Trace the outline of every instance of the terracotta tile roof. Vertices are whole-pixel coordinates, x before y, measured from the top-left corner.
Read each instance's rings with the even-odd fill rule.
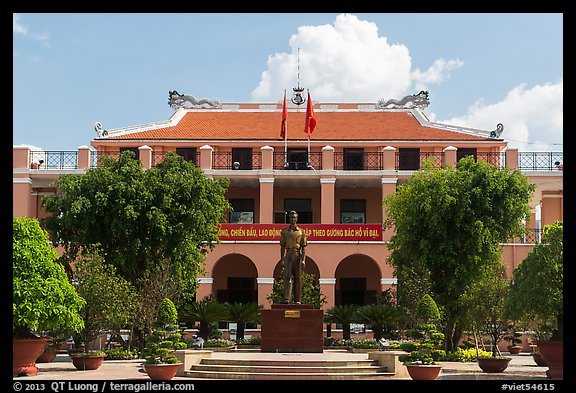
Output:
[[[490,138],[481,136],[421,125],[410,111],[341,111],[323,112],[315,109],[317,125],[312,135],[311,140],[469,140],[482,141]],[[177,140],[280,140],[281,111],[188,111],[177,124],[168,127],[111,135],[105,140],[132,140],[136,139]],[[305,109],[298,112],[288,110],[288,140],[304,140],[308,138],[304,132]]]

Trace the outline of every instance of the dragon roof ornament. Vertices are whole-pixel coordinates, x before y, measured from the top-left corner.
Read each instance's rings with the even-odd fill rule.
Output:
[[[222,108],[221,103],[215,100],[211,100],[206,98],[200,99],[196,99],[193,95],[180,94],[175,90],[173,91],[169,91],[169,99],[168,104],[171,108],[175,109],[184,108],[204,108],[206,104],[210,108]]]
[[[94,126],[95,130],[96,133],[99,138],[103,137],[108,136],[108,131],[102,128],[102,124],[100,122],[96,122]]]
[[[376,108],[380,109],[391,108],[405,108],[409,109],[414,108],[424,109],[429,106],[428,91],[422,90],[417,94],[409,95],[405,97],[400,100],[390,99],[386,101],[383,99],[379,100],[377,104],[376,103]]]

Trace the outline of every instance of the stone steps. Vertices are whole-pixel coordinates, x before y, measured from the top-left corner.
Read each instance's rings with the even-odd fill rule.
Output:
[[[279,360],[253,359],[227,359],[205,358],[198,363],[192,366],[190,370],[185,370],[185,376],[196,378],[219,379],[273,380],[347,380],[370,379],[385,379],[394,377],[394,373],[388,372],[386,368],[379,365],[377,361],[371,360]]]

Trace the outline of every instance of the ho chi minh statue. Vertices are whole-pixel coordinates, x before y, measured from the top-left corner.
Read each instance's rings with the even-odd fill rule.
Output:
[[[297,226],[298,216],[297,211],[290,211],[289,216],[290,225],[282,230],[280,239],[281,257],[284,267],[284,280],[283,299],[282,303],[288,304],[290,301],[292,285],[294,285],[294,303],[301,304],[302,286],[302,272],[305,266],[305,248],[307,244],[306,236],[303,230]]]

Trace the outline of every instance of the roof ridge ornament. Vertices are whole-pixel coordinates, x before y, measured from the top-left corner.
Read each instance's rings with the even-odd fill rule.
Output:
[[[222,108],[222,104],[216,100],[212,100],[205,98],[198,100],[193,95],[180,94],[176,90],[172,91],[169,91],[169,99],[168,104],[171,108],[175,109],[184,108],[204,108],[204,105],[208,105],[208,107],[213,108]],[[189,106],[185,104],[189,102]]]
[[[496,128],[497,129],[490,132],[490,137],[493,138],[499,138],[502,133],[504,129],[504,127],[502,123],[498,123]]]
[[[102,124],[100,122],[96,122],[94,126],[95,130],[96,133],[99,138],[104,137],[108,135],[108,131],[102,128]]]
[[[422,110],[429,106],[429,92],[422,89],[418,94],[414,94],[406,96],[399,101],[395,99],[390,99],[386,101],[383,99],[379,100],[377,104],[376,103],[376,108],[383,109],[390,107],[391,108],[405,108],[409,109],[414,108],[418,108]]]

